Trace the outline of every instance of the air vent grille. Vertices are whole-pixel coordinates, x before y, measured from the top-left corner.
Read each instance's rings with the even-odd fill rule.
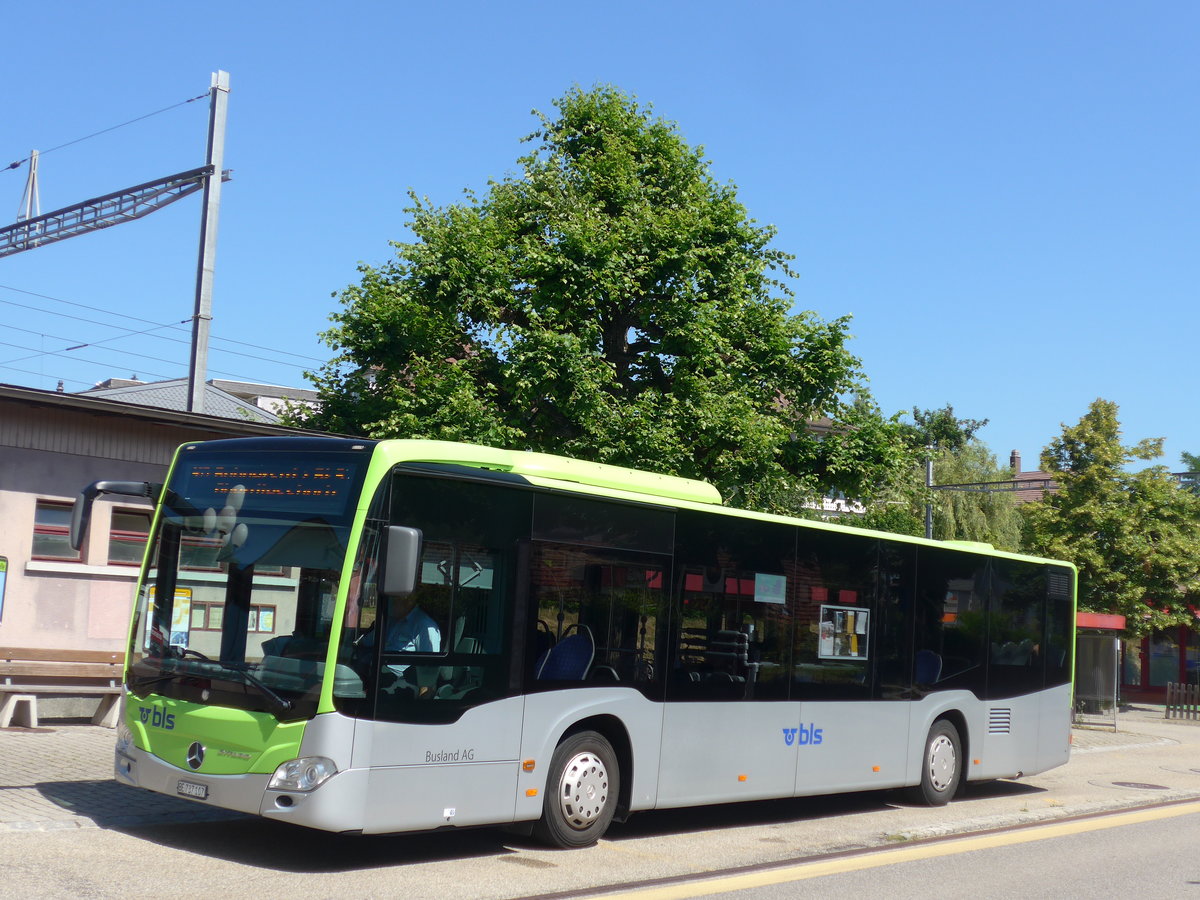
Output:
[[[989,710],[988,729],[988,734],[1011,734],[1012,710],[1009,708],[994,708]]]
[[[1064,598],[1069,596],[1070,590],[1070,571],[1059,568],[1050,568],[1047,573],[1047,592],[1049,597],[1054,598]]]

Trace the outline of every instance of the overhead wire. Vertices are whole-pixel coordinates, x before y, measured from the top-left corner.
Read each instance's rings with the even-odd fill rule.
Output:
[[[84,343],[55,350],[36,350],[30,347],[0,341],[0,345],[30,351],[31,355],[8,360],[0,364],[5,366],[14,362],[20,362],[44,356],[53,356],[111,368],[112,363],[74,355],[73,351],[95,346],[95,343]],[[182,365],[178,360],[156,357],[131,351],[97,347],[97,349],[108,350],[128,356],[173,365]],[[253,378],[247,375],[211,368],[207,371],[213,374],[243,381],[254,382]],[[159,378],[168,379],[178,377],[147,371],[146,374]],[[61,337],[56,340],[69,340]]]
[[[97,360],[74,356],[68,357],[65,351],[37,351],[32,348],[0,340],[0,346],[10,347],[21,350],[33,351],[34,356],[15,359],[10,362],[18,362],[44,355],[70,359],[95,365],[108,366],[109,363]],[[146,374],[162,379],[169,379],[177,377],[155,372],[146,372]],[[165,362],[174,362],[168,360]]]
[[[92,347],[105,350],[112,350],[112,348],[98,346],[110,341],[123,339],[132,335],[120,335],[110,338],[87,342],[79,342],[66,337],[10,326],[10,329],[63,341],[71,345],[55,351],[34,351],[34,356],[10,360],[6,362],[18,362],[44,354],[60,355],[77,350]],[[129,356],[170,364],[176,364],[178,360],[165,359],[123,349],[114,351]],[[22,348],[32,351],[33,348]],[[17,346],[9,344],[5,346]]]
[[[0,341],[0,346],[7,346],[29,351],[30,355],[0,362],[1,365],[35,359],[41,356],[53,356],[111,368],[114,363],[81,357],[74,355],[73,351],[90,347],[109,351],[131,357],[174,365],[184,365],[176,359],[166,359],[128,350],[96,346],[99,342],[81,343],[56,350],[36,350],[32,348]],[[212,374],[247,382],[256,381],[252,376],[209,367],[208,371]],[[146,374],[165,379],[176,377],[147,371]],[[44,335],[59,340],[69,341],[70,339],[48,335]],[[108,340],[116,340],[123,336],[119,336]],[[29,329],[18,329],[24,331]]]
[[[0,369],[8,370],[42,378],[49,377],[53,377],[62,382],[81,385],[86,389],[94,386],[91,382],[68,378],[60,378],[57,376],[48,376],[44,373],[7,365],[0,363]]]
[[[202,94],[121,123],[64,143],[43,151],[39,151],[39,156],[44,156],[50,153],[116,130],[163,113],[184,105],[208,98],[209,92]],[[31,155],[11,163],[4,167],[3,171],[15,170],[30,160]]]
[[[100,365],[112,365],[94,360],[85,360],[79,356],[66,357],[65,350],[72,350],[131,337],[143,336],[190,346],[190,341],[151,333],[157,330],[174,330],[191,320],[187,319],[169,323],[156,323],[138,317],[115,313],[110,314],[131,320],[152,324],[152,328],[137,331],[123,329],[119,326],[86,317],[48,310],[39,307],[0,298],[1,303],[21,308],[116,330],[123,330],[127,333],[92,341],[80,342],[72,338],[55,335],[45,335],[76,345],[68,348],[55,351],[33,351],[33,348],[20,348],[32,351],[32,355],[6,361],[15,362],[35,358],[40,355],[54,355]],[[305,370],[306,366],[282,360],[278,360],[218,347],[210,347],[210,351],[254,360],[268,364],[282,366],[287,368]],[[178,361],[117,348],[102,348],[124,355],[172,364]],[[214,374],[242,381],[255,382],[259,378],[249,375],[210,367],[209,371]],[[59,301],[108,314],[109,312],[81,304],[75,304],[70,301]],[[289,353],[286,351],[275,351],[271,348],[259,348],[269,352]],[[26,329],[16,329],[35,334],[44,334]],[[297,354],[288,354],[302,358],[307,358]],[[253,347],[257,345],[247,345]]]
[[[150,320],[40,293],[0,284],[1,289],[39,298],[145,324],[157,324]],[[312,363],[323,364],[326,360],[237,340],[214,335],[211,339],[259,350],[265,352],[289,356]],[[0,302],[67,318],[75,318],[82,321],[115,329],[120,327],[112,324],[72,316],[18,303],[0,298]],[[240,356],[264,362],[297,368],[305,368],[296,364],[286,362],[219,348],[210,348],[219,352]],[[155,334],[156,338],[186,344],[190,341]],[[191,320],[187,319],[179,323],[172,324],[171,328],[177,329],[179,325]]]
[[[174,328],[178,326],[178,322],[158,324],[141,332],[134,332],[93,341],[79,342],[72,338],[56,335],[52,335],[14,326],[9,326],[12,330],[41,335],[72,344],[72,346],[53,351],[47,350],[36,350],[26,347],[18,348],[30,351],[32,355],[9,360],[0,365],[5,365],[12,362],[18,362],[44,355],[52,355],[107,366],[112,364],[93,360],[86,360],[78,356],[66,357],[67,352],[116,340],[137,336],[163,337],[150,333],[155,330],[165,328]],[[126,355],[169,364],[177,364],[178,360],[166,359],[128,350],[109,348],[101,348]],[[209,370],[214,374],[245,381],[255,381],[253,377],[238,373],[234,373],[214,368]],[[50,315],[56,315],[114,329],[118,327],[94,320],[66,314],[49,312]],[[0,298],[0,302],[35,311],[44,311],[34,307]],[[293,364],[257,358],[264,362],[287,366]],[[245,356],[249,354],[241,354],[234,351],[217,351]],[[162,338],[180,343],[189,343],[169,338]],[[0,345],[17,347],[19,345],[5,344],[0,341]],[[182,322],[190,321],[186,319]]]

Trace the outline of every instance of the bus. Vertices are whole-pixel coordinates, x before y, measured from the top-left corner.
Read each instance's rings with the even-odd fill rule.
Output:
[[[288,436],[189,443],[178,449],[164,485],[101,480],[85,488],[75,506],[71,539],[80,544],[96,497],[129,494],[158,499],[128,633],[124,711],[116,742],[115,775],[119,782],[224,808],[338,833],[392,833],[506,825],[560,848],[585,847],[635,811],[868,790],[905,789],[920,803],[944,805],[968,782],[1020,777],[1065,764],[1069,756],[1076,571],[1067,563],[995,551],[989,545],[940,542],[728,508],[708,483],[548,455],[437,441]]]

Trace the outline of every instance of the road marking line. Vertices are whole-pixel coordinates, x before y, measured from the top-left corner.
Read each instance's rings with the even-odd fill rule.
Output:
[[[678,900],[779,884],[939,857],[1014,845],[1200,813],[1200,800],[1170,806],[1124,812],[1064,822],[1028,826],[1012,831],[939,841],[918,846],[887,849],[831,860],[797,864],[767,870],[601,895],[608,900]]]

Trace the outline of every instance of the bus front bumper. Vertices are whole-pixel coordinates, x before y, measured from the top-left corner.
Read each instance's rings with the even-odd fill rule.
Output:
[[[339,772],[311,791],[282,791],[269,788],[271,776],[266,774],[210,775],[175,767],[130,744],[116,748],[113,773],[118,782],[162,794],[195,801],[205,805],[334,832],[361,830],[367,793],[367,771],[360,769]]]

